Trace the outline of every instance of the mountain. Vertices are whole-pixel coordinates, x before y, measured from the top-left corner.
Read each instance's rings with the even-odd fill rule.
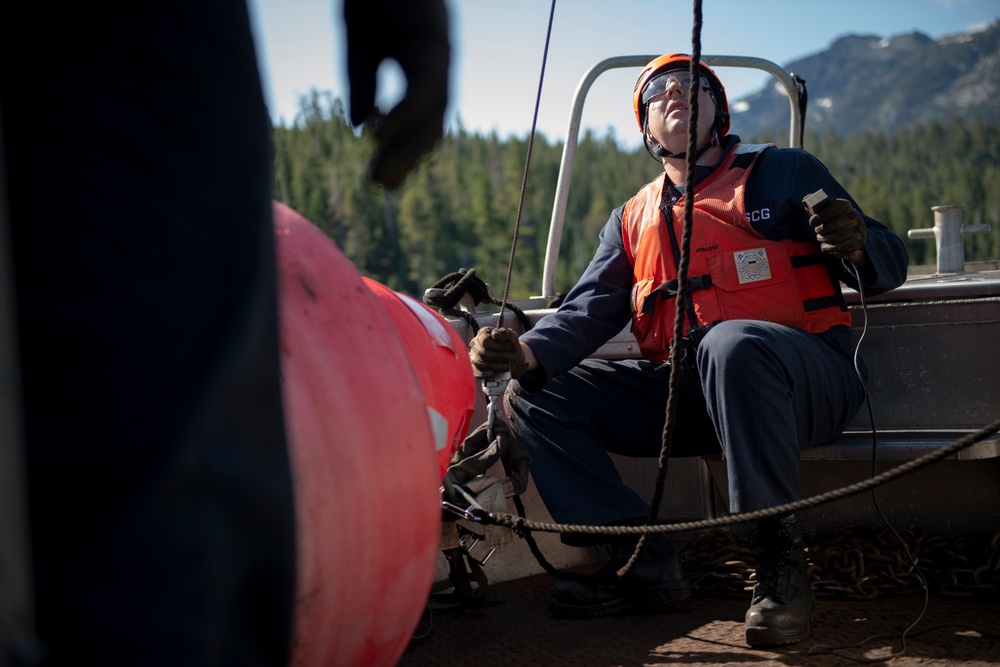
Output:
[[[839,38],[826,50],[783,65],[784,69],[804,79],[808,96],[805,128],[822,133],[832,131],[844,137],[867,131],[880,131],[889,135],[904,127],[933,120],[944,120],[953,115],[1000,124],[1000,21],[996,21],[984,30],[946,36],[936,40],[918,32],[885,38],[874,35],[850,35]],[[772,131],[786,136],[789,120],[789,105],[784,93],[769,85],[760,90],[731,102],[734,131],[748,141]]]

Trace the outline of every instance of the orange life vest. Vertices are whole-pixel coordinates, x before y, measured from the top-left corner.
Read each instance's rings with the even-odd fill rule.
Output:
[[[819,333],[835,326],[852,322],[838,282],[829,269],[826,259],[815,242],[766,239],[749,224],[743,199],[747,179],[759,155],[767,146],[738,144],[696,191],[693,211],[684,335],[694,327],[705,327],[724,320],[743,319],[771,321]],[[679,250],[683,233],[684,197],[661,212],[665,173],[641,189],[624,207],[622,224],[624,245],[633,268],[632,309],[632,330],[644,358],[667,360],[673,335],[677,299]]]

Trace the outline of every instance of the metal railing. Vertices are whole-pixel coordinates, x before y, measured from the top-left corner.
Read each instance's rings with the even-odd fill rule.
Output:
[[[598,76],[612,69],[638,67],[644,66],[660,54],[612,57],[598,62],[586,72],[579,82],[573,99],[559,172],[543,270],[542,296],[549,299],[555,295],[555,278],[574,158],[577,144],[584,101],[592,85]],[[773,75],[782,86],[789,100],[790,116],[789,146],[802,147],[802,120],[800,111],[798,90],[795,79],[777,64],[760,58],[724,55],[706,55],[701,58],[702,62],[712,67],[734,67],[760,69]]]

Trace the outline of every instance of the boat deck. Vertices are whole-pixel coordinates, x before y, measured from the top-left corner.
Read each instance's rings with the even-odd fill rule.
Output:
[[[610,667],[661,665],[845,666],[875,662],[893,667],[1000,667],[1000,515],[998,443],[995,434],[962,454],[917,471],[879,489],[881,504],[893,525],[899,526],[931,589],[928,603],[904,557],[883,529],[867,526],[876,519],[866,496],[802,511],[803,530],[823,537],[808,544],[817,608],[810,638],[793,646],[753,650],[744,643],[744,615],[751,599],[746,584],[751,569],[745,545],[702,542],[697,550],[680,549],[695,596],[661,613],[578,620],[554,619],[545,608],[555,577],[531,569],[521,544],[503,548],[485,570],[490,579],[484,608],[463,611],[431,607],[398,665],[405,667],[469,664],[477,667],[555,665]],[[968,273],[945,276],[929,273],[869,304],[865,352],[880,438],[879,473],[995,421],[998,390],[996,334],[1000,271],[994,262]],[[859,482],[874,474],[868,412],[862,409],[855,431],[837,441],[802,453],[803,499]],[[727,506],[724,460],[673,459],[663,507],[670,507],[670,521],[684,522],[721,515]],[[648,501],[653,495],[657,474],[656,460],[614,458],[623,479]],[[597,356],[610,359],[634,357],[634,339],[626,329],[601,349]],[[549,534],[536,535],[553,564],[578,564]],[[524,496],[528,517],[542,521],[550,519],[532,486]],[[466,341],[472,338],[463,321],[455,321]],[[524,307],[534,322],[546,313]],[[494,324],[493,315],[480,315],[479,325]],[[486,413],[481,404],[474,423]]]
[[[763,650],[749,648],[743,641],[743,619],[750,597],[697,595],[660,613],[577,620],[552,618],[545,608],[548,592],[557,579],[545,573],[489,586],[486,607],[475,611],[437,610],[426,613],[413,640],[399,662],[399,667],[416,667],[466,664],[481,667],[552,665],[615,667],[679,664],[690,667],[726,664],[762,666],[842,666],[885,657],[900,650],[900,635],[920,617],[924,601],[923,593],[888,595],[865,601],[819,597],[811,637],[797,645]],[[921,666],[982,667],[1000,665],[1000,597],[932,596],[918,625],[907,634],[905,653],[882,663],[895,667]],[[838,651],[852,659],[822,652],[824,647],[865,642],[862,646]]]

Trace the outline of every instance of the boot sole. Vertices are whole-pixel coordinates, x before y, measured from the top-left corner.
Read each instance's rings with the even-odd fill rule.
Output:
[[[773,628],[745,628],[745,639],[747,644],[752,647],[766,647],[787,645],[797,643],[810,637],[811,625],[815,610],[815,601],[813,600],[809,610],[807,622],[803,626],[790,630],[781,630]]]
[[[563,605],[550,600],[548,604],[548,609],[554,616],[562,618],[596,618],[614,615],[632,611],[649,611],[659,609],[687,599],[691,597],[691,587],[685,583],[681,585],[673,584],[657,586],[601,603],[587,606]]]
[[[792,631],[781,632],[770,629],[746,629],[745,638],[748,645],[752,647],[767,647],[794,644],[804,640],[808,638],[810,634],[810,626]]]

